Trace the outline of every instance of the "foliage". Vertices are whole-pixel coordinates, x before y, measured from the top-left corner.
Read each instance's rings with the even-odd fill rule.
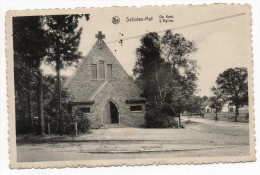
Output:
[[[40,68],[41,62],[43,58],[46,53],[45,50],[47,46],[46,41],[44,37],[44,32],[41,26],[40,20],[40,16],[30,16],[26,17],[13,17],[13,32],[14,66],[15,89],[16,99],[16,111],[18,112],[16,116],[18,120],[22,118],[24,126],[29,127],[28,131],[34,131],[32,112],[33,114],[33,109],[32,102],[37,99],[37,115],[39,120],[38,123],[38,133],[44,134],[44,123],[42,107],[42,74]],[[29,119],[26,123],[26,113]],[[36,91],[37,89],[37,93],[33,93]],[[35,96],[31,95],[35,94]]]
[[[71,135],[75,135],[76,127],[75,129],[75,124],[77,121],[77,134],[83,134],[88,132],[90,128],[90,121],[87,116],[85,116],[77,107],[72,113],[70,110],[69,112],[67,107],[63,107],[62,110],[63,122],[62,120],[63,129],[63,133],[66,134]],[[50,124],[50,127],[51,133],[56,133],[57,135],[60,131],[59,132],[60,121],[58,117],[58,115],[54,116],[49,117],[47,122],[45,122]]]
[[[44,16],[41,20],[43,28],[45,32],[44,34],[47,39],[48,48],[46,58],[45,56],[45,61],[50,64],[55,65],[56,69],[61,69],[72,64],[72,63],[76,62],[81,58],[81,54],[78,50],[80,40],[80,36],[82,32],[82,28],[78,28],[79,19],[84,16],[88,21],[90,15],[86,14],[87,15],[60,15]]]
[[[48,40],[48,45],[47,54],[45,58],[46,62],[55,66],[58,81],[57,82],[57,86],[58,106],[57,104],[58,110],[58,114],[60,121],[60,135],[62,135],[62,119],[63,121],[62,115],[61,88],[61,84],[60,69],[64,68],[64,67],[72,65],[72,63],[77,62],[82,57],[80,51],[79,53],[78,48],[80,41],[80,36],[82,32],[82,28],[78,29],[79,19],[83,17],[87,20],[89,19],[89,14],[82,15],[78,15],[72,14],[74,15],[62,15],[44,16],[42,19],[43,28],[45,31],[45,36]]]
[[[27,17],[14,17],[13,20],[13,38],[14,56],[15,62],[18,61],[22,63],[30,68],[37,68],[42,58],[46,53],[45,50],[47,46],[46,39],[45,41],[44,35],[44,31],[41,27],[40,18],[40,16],[29,16]],[[17,63],[15,66],[19,66]]]
[[[146,124],[147,127],[152,128],[163,128],[174,127],[178,126],[177,122],[175,121],[173,117],[167,114],[161,112],[160,110],[156,109],[150,109],[152,110],[148,110],[145,114]]]
[[[217,112],[221,112],[223,106],[225,102],[222,98],[222,96],[218,90],[218,88],[217,90],[214,86],[211,90],[213,93],[215,95],[209,98],[210,104],[210,108],[215,109],[216,114]]]
[[[216,92],[214,93],[218,95],[225,101],[229,103],[229,105],[235,105],[236,109],[235,121],[237,121],[237,118],[239,114],[238,108],[244,105],[248,105],[248,82],[247,75],[248,77],[247,69],[245,68],[241,68],[235,67],[237,68],[230,68],[226,70],[217,77],[216,84],[217,86],[212,88],[212,90]]]
[[[150,100],[152,100],[154,95],[155,97],[157,93],[156,87],[157,87],[155,80],[154,82],[154,74],[155,70],[157,72],[163,62],[163,60],[160,55],[160,38],[158,34],[154,32],[150,32],[152,33],[148,33],[143,37],[141,39],[141,45],[140,47],[136,49],[137,60],[134,69],[133,68],[134,75],[137,79],[136,81],[142,89],[144,93],[141,95]]]
[[[60,74],[57,73],[59,81],[55,81],[58,85],[59,89],[52,85],[51,88],[44,82],[46,77],[43,77],[41,69],[43,62],[54,65],[57,71],[76,62],[82,56],[78,51],[79,42],[82,29],[78,27],[79,19],[84,17],[87,21],[90,18],[88,14],[81,15],[73,14],[70,15],[35,16],[17,17],[13,17],[13,35],[14,57],[14,69],[16,106],[17,120],[22,121],[23,127],[28,127],[31,132],[34,131],[34,127],[33,122],[34,118],[38,118],[38,122],[37,130],[39,134],[45,134],[44,112],[43,109],[49,102],[51,98],[46,98],[46,91],[56,91],[55,95],[60,95],[61,89]]]
[[[55,87],[57,79],[55,76],[47,76],[45,77],[44,78],[44,89],[45,108],[44,106],[45,115],[48,119],[51,129],[51,133],[56,133],[58,134],[60,132],[59,127],[62,123],[63,126],[63,133],[68,134],[75,134],[75,122],[77,122],[78,128],[78,132],[81,133],[86,133],[90,128],[90,122],[88,118],[77,108],[75,108],[72,112],[71,102],[73,101],[74,97],[69,93],[67,89],[63,88],[61,93],[62,101],[62,113],[63,119],[61,124],[59,118],[59,109],[52,106],[58,106],[58,98],[59,98],[56,94]],[[64,76],[62,79],[66,79]]]
[[[206,96],[201,97],[199,96],[194,96],[196,95],[192,96],[189,100],[188,105],[186,109],[188,113],[195,114],[199,114],[203,116],[203,111],[201,110],[205,107],[205,103],[208,101],[208,97]]]
[[[70,113],[66,110],[69,108],[65,108],[61,111],[63,111],[63,129],[63,133],[71,135],[75,135],[75,122],[77,122],[77,134],[83,134],[88,132],[90,128],[90,121],[87,116],[86,116],[77,108],[71,113]]]
[[[162,39],[156,32],[151,32],[144,35],[141,39],[141,46],[136,50],[137,60],[133,71],[136,78],[136,81],[140,88],[143,92],[142,96],[148,100],[148,104],[147,109],[155,109],[156,114],[161,115],[163,114],[162,110],[166,104],[171,107],[174,111],[169,110],[168,116],[176,117],[176,116],[180,117],[180,113],[186,110],[189,101],[191,97],[195,92],[196,88],[197,72],[197,66],[196,61],[189,58],[190,54],[194,53],[197,49],[194,43],[186,39],[180,34],[174,34],[168,29],[162,37]],[[147,111],[148,115],[147,119],[150,119],[150,116],[156,116]]]
[[[78,130],[80,133],[84,133],[88,132],[88,131],[90,128],[90,121],[87,116],[85,116],[83,112],[78,108],[76,108],[73,112],[74,118],[76,119],[77,123]]]

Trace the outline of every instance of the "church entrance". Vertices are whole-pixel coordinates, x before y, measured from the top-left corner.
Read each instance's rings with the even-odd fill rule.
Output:
[[[103,123],[106,124],[112,124],[119,123],[119,115],[118,110],[116,106],[113,102],[109,101],[105,106],[103,112]]]

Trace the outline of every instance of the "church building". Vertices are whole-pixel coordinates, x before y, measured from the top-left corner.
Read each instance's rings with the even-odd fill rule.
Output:
[[[110,124],[119,124],[123,126],[131,126],[138,127],[145,124],[145,120],[144,116],[145,112],[145,99],[140,97],[140,91],[134,82],[132,77],[130,77],[113,54],[104,41],[105,37],[100,31],[96,35],[97,41],[92,48],[87,56],[82,61],[77,68],[74,73],[65,84],[65,86],[75,99],[72,104],[72,108],[79,107],[85,115],[87,115],[91,122],[91,128],[98,128],[102,126],[113,126]]]

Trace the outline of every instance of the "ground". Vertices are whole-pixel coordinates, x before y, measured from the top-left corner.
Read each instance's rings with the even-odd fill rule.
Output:
[[[17,155],[18,162],[54,161],[67,160],[114,159],[133,158],[143,158],[188,157],[200,157],[245,156],[249,155],[249,127],[248,123],[243,123],[222,121],[216,122],[212,120],[196,118],[191,118],[189,122],[185,116],[183,122],[186,129],[156,129],[134,128],[107,128],[91,130],[92,133],[78,136],[79,137],[58,137],[49,136],[41,139],[37,138],[25,138],[21,136],[17,137]]]

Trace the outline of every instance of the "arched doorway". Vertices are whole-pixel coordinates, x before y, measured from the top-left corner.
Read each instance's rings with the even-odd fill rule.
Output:
[[[103,112],[103,123],[106,124],[112,124],[119,123],[119,115],[118,110],[115,104],[111,101],[109,101],[105,106]]]

